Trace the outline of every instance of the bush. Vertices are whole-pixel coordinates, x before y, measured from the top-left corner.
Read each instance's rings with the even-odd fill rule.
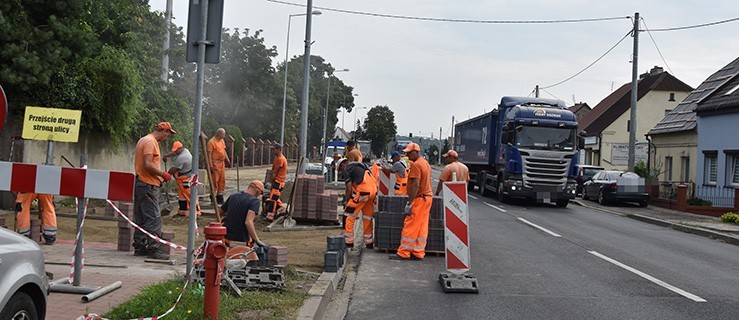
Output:
[[[739,223],[739,214],[737,214],[732,212],[728,212],[724,214],[719,218],[724,222],[730,223],[732,222]]]
[[[706,200],[699,198],[688,198],[687,201],[688,205],[695,206],[704,206],[711,207],[712,205],[712,201]]]

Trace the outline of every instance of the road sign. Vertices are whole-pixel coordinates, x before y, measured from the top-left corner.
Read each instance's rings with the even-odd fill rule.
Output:
[[[467,198],[467,186],[465,182],[445,182],[443,185],[443,199],[445,210],[444,218],[445,228],[446,262],[447,271],[454,273],[464,273],[470,269],[469,230],[469,224]]]
[[[76,142],[78,141],[81,118],[81,110],[74,110],[36,107],[26,106],[22,135],[23,139],[66,142]]]
[[[206,40],[205,63],[219,63],[220,59],[220,52],[222,29],[224,0],[189,0],[188,26],[187,35],[186,58],[186,62],[197,62],[198,56],[198,41],[200,41],[201,19],[201,1],[208,1],[206,28]]]
[[[2,88],[2,86],[0,86],[0,132],[1,132],[4,126],[8,112],[7,99],[4,92]]]

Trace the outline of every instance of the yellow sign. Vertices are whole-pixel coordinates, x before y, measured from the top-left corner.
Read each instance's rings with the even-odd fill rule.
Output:
[[[22,136],[25,139],[38,140],[47,140],[63,142],[78,142],[82,110],[75,110],[47,108],[27,106],[25,110],[24,122]]]

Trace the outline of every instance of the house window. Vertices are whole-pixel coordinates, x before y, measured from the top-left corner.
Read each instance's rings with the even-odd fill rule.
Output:
[[[684,157],[681,157],[681,182],[688,182],[690,178],[690,158],[686,156],[682,156]]]
[[[669,101],[676,101],[675,98],[675,93],[670,93],[669,97]]]
[[[732,182],[731,184],[735,186],[739,186],[739,156],[736,154],[732,156],[733,160],[732,163],[733,167],[731,171],[733,173],[732,176]]]
[[[665,180],[668,181],[672,181],[672,158],[671,156],[667,156],[666,158],[665,156]]]
[[[731,152],[727,152],[726,158],[727,162],[726,179],[726,186],[739,186],[739,151],[733,150]]]
[[[717,181],[717,152],[713,151],[714,152],[704,152],[704,185],[716,185]]]

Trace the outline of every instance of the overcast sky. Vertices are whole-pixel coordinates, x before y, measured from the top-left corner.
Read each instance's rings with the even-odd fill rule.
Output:
[[[630,19],[609,21],[555,24],[490,24],[417,21],[348,14],[317,9],[323,13],[313,18],[312,54],[322,56],[337,69],[350,68],[350,72],[336,74],[346,83],[355,87],[357,107],[389,106],[395,113],[399,133],[438,137],[440,126],[445,137],[450,133],[452,115],[459,121],[490,111],[506,95],[528,95],[536,85],[547,86],[565,79],[586,67],[620,40],[633,27]],[[447,1],[437,0],[314,0],[313,6],[383,14],[438,18],[482,20],[550,20],[632,16],[638,11],[649,29],[666,28],[700,24],[739,17],[739,3],[735,0],[639,0],[604,1],[574,0],[520,0],[516,1],[484,0]],[[652,32],[653,37],[673,75],[695,88],[711,74],[736,58],[739,53],[739,20],[729,23],[681,31]],[[633,39],[629,37],[598,63],[572,80],[541,92],[542,97],[556,96],[570,105],[582,101],[593,107],[613,90],[631,80]],[[224,28],[261,29],[268,45],[278,47],[278,61],[284,60],[288,15],[307,12],[305,8],[259,0],[225,0]],[[666,67],[648,33],[642,32],[639,38],[639,70],[642,74],[656,65]],[[305,31],[305,17],[293,17],[290,35],[290,56],[302,54]],[[183,26],[187,21],[187,0],[174,0],[174,23]],[[164,11],[166,0],[150,0],[153,10]],[[355,115],[346,113],[345,124],[349,127]],[[356,111],[359,119],[367,114],[365,109]],[[305,0],[284,0],[305,5]]]

